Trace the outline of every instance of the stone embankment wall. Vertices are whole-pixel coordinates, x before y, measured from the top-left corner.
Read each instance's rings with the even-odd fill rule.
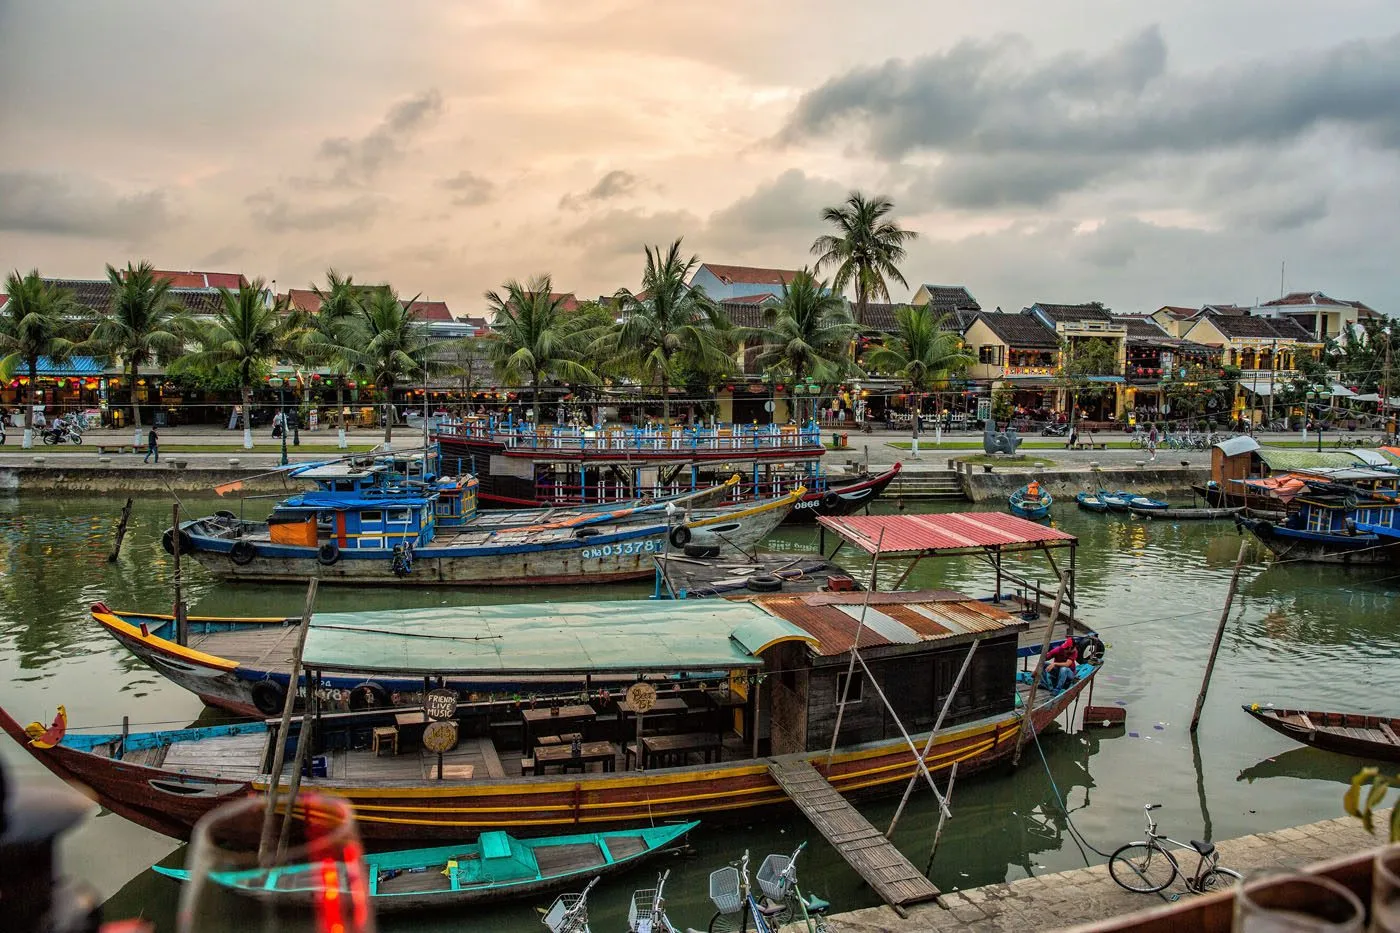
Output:
[[[276,473],[269,475],[267,469],[208,468],[190,467],[185,469],[124,467],[119,468],[58,464],[51,464],[0,467],[0,495],[39,495],[56,492],[66,495],[103,495],[121,493],[173,491],[188,494],[213,494],[214,487],[232,482],[243,482],[240,493],[296,493],[311,486]]]
[[[1059,470],[1054,469],[1036,470],[1031,460],[1015,469],[999,468],[988,474],[978,465],[963,465],[962,481],[966,495],[972,502],[1003,501],[1034,477],[1058,500],[1071,500],[1079,492],[1098,489],[1117,490],[1122,489],[1160,498],[1178,498],[1190,495],[1192,484],[1206,483],[1211,473],[1206,467],[1146,467],[1142,468],[1118,466],[1097,469]]]

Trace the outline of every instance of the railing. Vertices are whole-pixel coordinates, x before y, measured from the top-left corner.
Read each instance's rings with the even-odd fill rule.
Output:
[[[536,484],[535,495],[538,502],[556,505],[605,505],[631,501],[643,497],[662,499],[699,491],[688,482],[654,483],[635,488],[628,484],[611,480],[585,486],[544,482]],[[752,479],[742,480],[724,492],[700,504],[696,508],[710,508],[781,497],[800,485],[810,492],[822,492],[828,488],[827,477],[813,474],[793,474],[779,477],[762,478],[756,483]]]
[[[482,441],[501,444],[508,450],[522,450],[595,452],[730,451],[738,453],[773,450],[794,451],[822,448],[820,426],[813,421],[802,425],[729,425],[706,427],[583,428],[536,426],[524,421],[490,418],[441,423],[437,433],[440,438]]]

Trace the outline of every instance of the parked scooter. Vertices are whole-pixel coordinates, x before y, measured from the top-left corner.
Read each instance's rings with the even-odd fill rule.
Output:
[[[54,422],[51,427],[45,429],[42,434],[43,444],[50,446],[66,443],[82,445],[82,435],[74,429],[72,425],[65,421],[60,420]]]
[[[1062,437],[1067,435],[1069,430],[1069,426],[1067,422],[1051,422],[1044,427],[1041,432],[1041,436],[1054,437]]]

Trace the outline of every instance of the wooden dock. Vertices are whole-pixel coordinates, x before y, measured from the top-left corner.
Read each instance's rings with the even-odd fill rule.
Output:
[[[885,836],[873,827],[807,760],[792,761],[770,761],[769,772],[808,819],[887,904],[898,910],[906,906],[936,899],[940,892]]]

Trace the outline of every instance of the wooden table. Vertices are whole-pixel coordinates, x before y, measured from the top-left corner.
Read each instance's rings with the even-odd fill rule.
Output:
[[[576,758],[572,753],[572,745],[539,746],[534,751],[535,773],[542,773],[547,766],[559,765],[565,772],[576,765],[580,771],[586,770],[586,765],[591,762],[600,762],[605,772],[615,771],[617,748],[611,742],[588,742],[581,745],[579,754]]]
[[[524,724],[523,748],[527,754],[534,748],[534,735],[538,730],[548,734],[557,734],[567,731],[585,731],[581,727],[595,720],[597,714],[590,705],[578,704],[558,707],[558,713],[552,713],[550,707],[539,707],[532,709],[524,709],[521,713]],[[570,729],[563,729],[566,724],[576,728]]]
[[[713,733],[686,733],[670,735],[648,736],[642,738],[642,761],[644,771],[657,767],[677,766],[685,764],[691,751],[703,753],[706,764],[718,760],[722,751],[722,744]]]
[[[420,743],[428,721],[425,712],[420,709],[396,713],[394,717],[396,725],[400,733],[401,741]]]

